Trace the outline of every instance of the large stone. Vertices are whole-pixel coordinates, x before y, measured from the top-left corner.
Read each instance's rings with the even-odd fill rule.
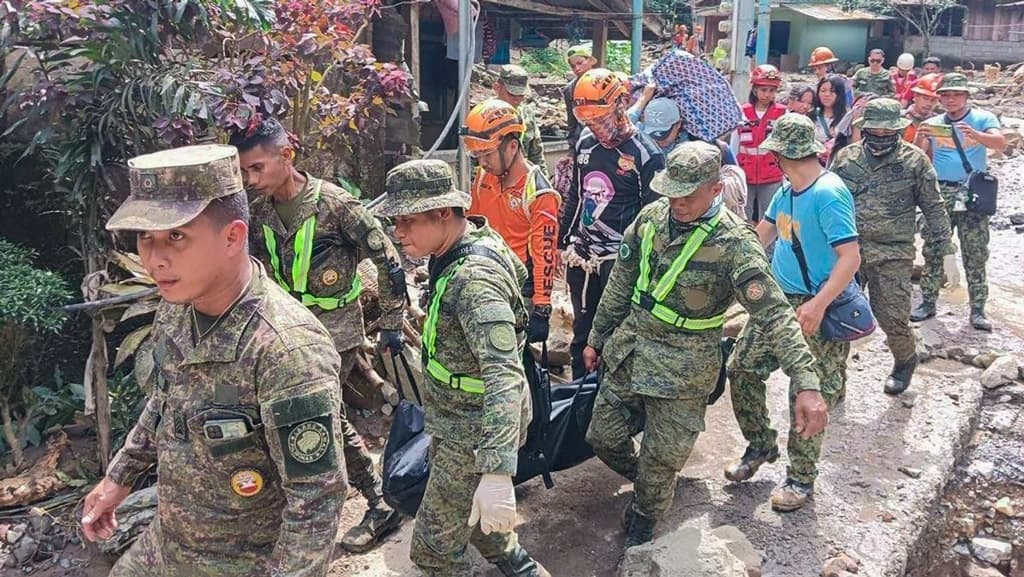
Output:
[[[991,365],[985,370],[981,377],[982,385],[987,389],[993,389],[1010,384],[1018,377],[1018,360],[1012,355],[1003,355],[993,361]]]
[[[975,562],[972,562],[961,570],[961,574],[965,577],[1003,577],[1003,574],[995,568],[983,566]]]
[[[735,526],[726,525],[715,528],[712,532],[715,536],[723,540],[730,552],[743,562],[747,570],[747,577],[762,577],[762,565],[766,557],[763,551],[755,548],[749,541],[744,533]]]
[[[1012,554],[1012,545],[1008,542],[997,539],[982,537],[977,537],[971,540],[971,549],[975,557],[990,564],[995,565],[1009,562]]]
[[[627,549],[618,571],[617,577],[748,577],[748,571],[743,562],[730,551],[726,542],[712,533],[703,531],[695,527],[682,527],[647,544]]]
[[[821,573],[822,577],[843,577],[850,574],[855,574],[859,572],[860,564],[858,560],[845,553],[841,553],[826,560]]]

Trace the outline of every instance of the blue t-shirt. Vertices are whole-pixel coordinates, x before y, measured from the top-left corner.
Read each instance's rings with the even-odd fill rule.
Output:
[[[939,180],[943,181],[962,182],[966,180],[967,176],[952,137],[930,138],[933,156],[933,163]],[[954,128],[963,147],[968,160],[974,170],[985,170],[987,166],[987,153],[985,147],[959,130]],[[960,122],[965,122],[981,133],[1001,126],[996,116],[988,111],[972,108]],[[927,120],[926,124],[953,124],[944,114],[935,116]]]
[[[788,181],[775,194],[764,216],[766,220],[776,225],[778,229],[778,239],[775,245],[772,263],[773,276],[786,294],[813,294],[826,282],[837,260],[837,254],[832,248],[858,239],[852,195],[840,177],[827,171],[805,190],[794,193]],[[792,244],[792,233],[795,228],[808,266],[808,274],[813,285],[811,292],[807,289]]]

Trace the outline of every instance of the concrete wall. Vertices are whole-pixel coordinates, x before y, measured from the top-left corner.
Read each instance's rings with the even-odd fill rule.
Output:
[[[820,46],[829,46],[839,59],[854,62],[861,62],[865,60],[867,38],[870,22],[862,21],[841,21],[835,22],[814,20],[804,15],[785,8],[774,8],[771,13],[771,21],[790,21],[790,37],[788,54],[798,54],[798,60],[801,66],[805,65],[812,50]]]
[[[1004,66],[1024,60],[1024,37],[1019,41],[998,41],[966,40],[960,37],[932,37],[930,41],[930,53],[943,59],[944,67],[951,67],[955,65],[962,65],[972,61],[979,66],[983,63],[1001,62]],[[923,54],[923,40],[919,35],[906,38],[904,45],[905,51],[917,54]]]

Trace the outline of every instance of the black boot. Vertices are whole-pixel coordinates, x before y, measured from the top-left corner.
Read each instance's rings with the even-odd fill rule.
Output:
[[[919,322],[936,316],[936,305],[934,302],[922,301],[917,307],[913,309],[910,315],[910,320],[914,322]]]
[[[627,529],[624,547],[628,548],[652,541],[656,519],[646,516],[638,511],[634,510],[631,515],[629,526]]]
[[[884,386],[884,393],[891,395],[898,395],[904,392],[910,385],[913,374],[919,363],[918,355],[915,353],[911,359],[903,363],[894,366]]]
[[[972,307],[969,319],[971,324],[974,329],[987,332],[991,332],[993,328],[992,323],[986,318],[983,307]]]
[[[635,515],[635,494],[627,503],[623,511],[622,518],[622,526],[623,530],[628,531],[633,518]]]
[[[534,560],[522,547],[518,547],[512,554],[505,558],[494,563],[505,577],[551,577],[551,574],[541,565]]]
[[[724,474],[729,481],[736,482],[741,482],[752,478],[762,464],[767,463],[774,463],[779,457],[779,451],[777,445],[768,450],[758,449],[748,446],[739,463],[732,466],[726,469]]]

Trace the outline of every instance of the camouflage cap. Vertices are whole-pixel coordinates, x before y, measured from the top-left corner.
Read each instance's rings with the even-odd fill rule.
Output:
[[[936,91],[937,93],[950,92],[965,92],[969,93],[973,92],[969,84],[969,80],[964,74],[958,73],[948,73],[943,76],[939,87]]]
[[[650,189],[657,194],[671,198],[682,198],[693,194],[699,186],[707,182],[719,173],[722,161],[722,153],[718,146],[702,141],[688,141],[679,145],[671,152],[666,160],[666,168],[655,175],[650,184]]]
[[[186,224],[196,218],[214,199],[244,192],[236,147],[225,145],[197,145],[171,149],[132,158],[128,161],[130,194],[105,225],[107,230],[169,230]]]
[[[792,113],[786,113],[777,120],[769,137],[758,146],[760,148],[776,152],[787,159],[800,159],[824,152],[826,147],[816,139],[814,126],[810,118],[802,114]]]
[[[524,96],[528,94],[529,90],[528,82],[529,76],[526,70],[522,66],[508,64],[502,66],[499,72],[499,80],[508,92],[516,96]]]
[[[391,169],[386,176],[385,191],[386,197],[374,210],[377,214],[387,217],[400,216],[421,213],[440,208],[453,207],[468,209],[471,203],[471,197],[466,193],[455,189],[452,169],[445,161],[433,159],[422,159],[405,162]]]
[[[901,107],[898,101],[888,98],[876,98],[867,104],[861,117],[855,120],[853,124],[862,129],[880,129],[901,131],[911,124],[910,120],[903,117]]]

